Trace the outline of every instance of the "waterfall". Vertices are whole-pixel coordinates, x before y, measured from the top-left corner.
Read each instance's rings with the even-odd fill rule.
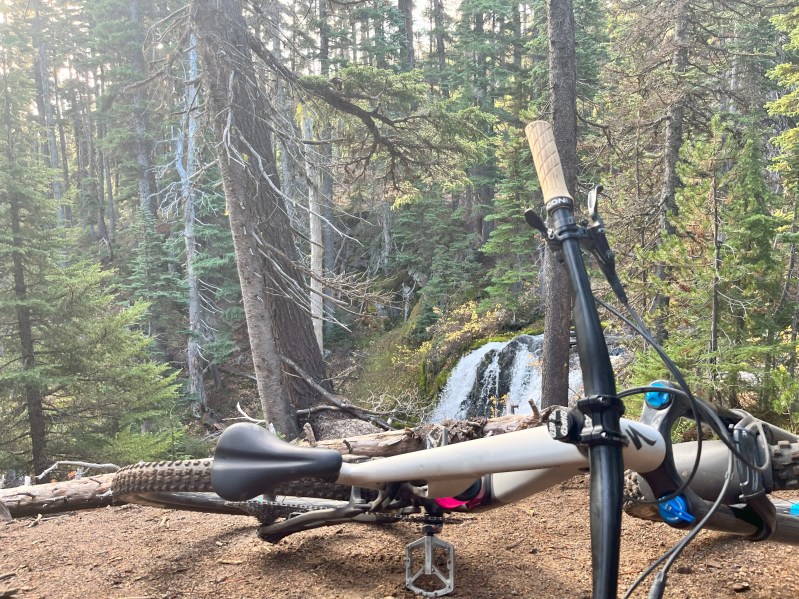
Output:
[[[528,414],[532,412],[531,402],[541,408],[541,369],[543,336],[521,335],[507,342],[490,342],[462,357],[453,370],[447,383],[439,395],[439,401],[429,421],[439,422],[447,418],[493,417],[507,413]],[[582,374],[575,356],[570,360],[569,383],[569,401],[575,399],[582,391]]]
[[[461,358],[452,371],[446,384],[439,396],[439,400],[435,409],[430,417],[430,422],[439,422],[446,418],[452,418],[461,412],[462,404],[472,389],[477,379],[478,367],[486,354],[505,347],[508,342],[490,342],[480,347]]]

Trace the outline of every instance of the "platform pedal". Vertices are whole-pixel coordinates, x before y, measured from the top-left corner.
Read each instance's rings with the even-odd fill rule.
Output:
[[[416,541],[409,543],[406,547],[406,586],[410,591],[423,597],[440,597],[450,593],[454,590],[455,582],[455,572],[454,568],[455,554],[454,546],[450,543],[439,539],[431,532]],[[437,589],[425,589],[418,585],[424,582],[439,585],[444,585]],[[414,557],[414,551],[422,548],[423,558],[417,561]],[[446,562],[444,570],[437,564],[437,558],[440,556],[444,557]]]

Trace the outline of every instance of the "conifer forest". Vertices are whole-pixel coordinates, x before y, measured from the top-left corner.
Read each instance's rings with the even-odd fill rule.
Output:
[[[310,426],[318,437],[340,436],[342,422],[356,418],[361,427],[404,427],[425,418],[458,358],[489,340],[544,333],[544,402],[563,403],[566,395],[557,374],[568,357],[568,295],[561,266],[523,216],[530,206],[543,215],[543,201],[523,127],[537,118],[553,122],[569,187],[581,208],[591,187],[601,183],[600,208],[621,277],[632,303],[700,396],[730,408],[741,407],[797,431],[799,421],[799,2],[764,0],[180,0],[0,0],[0,472],[30,476],[63,459],[119,463],[209,455],[216,434],[233,418],[263,419],[291,440]],[[608,331],[619,337],[629,358],[617,374],[622,384],[637,384],[668,376],[655,354],[608,312],[601,313]],[[600,275],[592,280],[597,296],[612,301],[609,288]]]

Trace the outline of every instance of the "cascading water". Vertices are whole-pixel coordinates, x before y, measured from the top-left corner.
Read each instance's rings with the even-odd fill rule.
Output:
[[[430,422],[439,422],[447,418],[493,417],[508,413],[526,414],[532,412],[531,403],[541,408],[541,369],[543,336],[521,335],[507,342],[494,342],[488,343],[461,358],[453,370],[446,385],[440,394],[438,404],[430,418]],[[569,376],[570,401],[581,391],[582,377],[576,358],[571,361]]]
[[[462,357],[453,369],[445,386],[439,396],[439,400],[435,409],[430,418],[430,422],[439,422],[446,418],[452,418],[459,414],[463,403],[477,380],[478,367],[486,354],[505,347],[506,342],[490,342]]]

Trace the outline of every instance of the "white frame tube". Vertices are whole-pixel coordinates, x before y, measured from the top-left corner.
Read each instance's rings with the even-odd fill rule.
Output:
[[[572,473],[588,467],[587,457],[577,446],[552,439],[544,426],[490,437],[358,463],[343,463],[337,481],[342,484],[378,488],[387,483],[418,480],[435,481],[474,479],[485,474],[556,468]],[[661,464],[666,454],[666,444],[659,432],[652,427],[635,421],[621,419],[621,429],[629,441],[624,451],[625,466],[639,472],[650,472]]]

